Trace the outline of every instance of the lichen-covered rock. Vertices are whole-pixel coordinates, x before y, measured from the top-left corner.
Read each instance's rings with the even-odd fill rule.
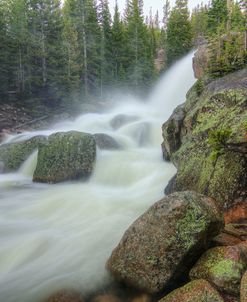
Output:
[[[240,298],[240,302],[247,302],[247,271],[246,271],[243,276],[241,280]]]
[[[114,139],[110,136],[106,134],[102,133],[98,133],[93,135],[95,139],[97,145],[100,149],[113,150],[120,149],[121,147],[119,143]]]
[[[49,298],[48,298],[47,302],[84,302],[84,300],[81,294],[73,291],[64,291],[57,293],[53,295]]]
[[[64,133],[56,133],[49,136],[47,143],[39,147],[37,166],[32,179],[36,182],[55,183],[69,180],[73,180],[82,178],[87,179],[92,172],[96,157],[96,145],[94,137],[92,135],[75,131],[72,131]]]
[[[187,100],[183,106],[184,116],[179,125],[171,133],[170,129],[174,128],[173,115],[163,126],[163,135],[164,139],[163,143],[164,157],[169,157],[178,169],[177,175],[170,192],[178,191],[191,190],[210,196],[216,199],[224,210],[231,208],[236,204],[244,201],[247,197],[247,123],[247,69],[238,72],[220,79],[208,83],[201,81],[196,83],[192,88],[187,95]]]
[[[240,289],[240,283],[242,276],[245,271],[247,267],[247,258],[240,248],[236,246],[226,246],[220,247],[213,248],[209,250],[204,254],[202,256],[195,265],[190,272],[190,279],[205,279],[215,286],[219,291],[225,292],[230,294],[239,295]]]
[[[2,169],[0,167],[0,170],[3,170],[2,172],[9,172],[18,170],[23,162],[37,149],[46,142],[46,137],[44,136],[36,136],[26,140],[4,144],[0,146],[0,160]]]
[[[107,267],[116,279],[124,282],[138,289],[151,293],[157,293],[162,291],[176,279],[185,275],[191,262],[195,261],[204,249],[211,238],[218,233],[222,225],[222,218],[213,200],[195,192],[182,192],[172,194],[155,203],[150,209],[134,222],[126,232],[119,244],[115,249],[107,263]]]
[[[210,284],[210,283],[205,280],[201,279],[197,280],[195,280],[189,283],[182,287],[175,290],[160,300],[159,302],[224,302],[223,298],[221,296]]]

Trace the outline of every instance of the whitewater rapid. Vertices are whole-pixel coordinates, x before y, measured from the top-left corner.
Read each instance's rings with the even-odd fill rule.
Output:
[[[72,121],[65,121],[46,130],[27,133],[23,135],[9,138],[9,140],[22,140],[38,134],[48,135],[58,131],[76,130],[91,133],[105,133],[116,139],[122,146],[122,150],[107,151],[97,150],[97,160],[93,175],[88,182],[69,182],[55,185],[35,184],[31,182],[37,159],[37,151],[30,156],[17,173],[0,175],[0,302],[41,302],[51,294],[62,289],[75,289],[84,292],[92,291],[106,284],[109,278],[105,268],[105,262],[129,225],[152,204],[162,198],[164,189],[169,180],[176,172],[174,165],[162,161],[161,146],[161,125],[170,115],[176,106],[185,101],[185,94],[194,82],[191,53],[172,67],[153,89],[148,102],[144,102],[133,97],[122,97],[109,112],[84,114]],[[112,120],[120,115],[135,116],[133,120],[117,129],[112,128]]]

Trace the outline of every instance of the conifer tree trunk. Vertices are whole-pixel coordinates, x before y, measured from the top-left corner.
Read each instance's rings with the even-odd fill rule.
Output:
[[[42,15],[41,26],[41,37],[42,43],[41,41],[42,45],[42,75],[43,85],[45,85],[47,81],[47,71],[46,54],[45,40],[44,25],[44,19]]]
[[[82,31],[83,37],[83,53],[84,71],[84,79],[85,91],[85,95],[88,96],[88,71],[87,48],[87,43],[85,27],[85,1],[84,3],[82,13],[83,33]]]
[[[227,21],[227,31],[230,32],[231,28],[231,23],[232,7],[232,0],[227,0],[227,8],[228,12]]]

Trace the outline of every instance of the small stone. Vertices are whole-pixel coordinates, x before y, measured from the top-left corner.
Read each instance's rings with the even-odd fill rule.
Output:
[[[151,302],[152,300],[150,296],[146,294],[145,294],[138,296],[132,299],[131,302]]]
[[[46,302],[84,302],[84,300],[81,294],[79,293],[67,291],[63,291],[58,293],[57,293],[51,296]]]
[[[242,242],[241,239],[238,238],[232,235],[222,232],[213,239],[213,243],[217,246],[230,246],[238,244]]]
[[[121,301],[117,296],[109,294],[103,294],[96,296],[90,301],[93,302],[121,302]]]
[[[210,284],[210,283],[205,280],[201,279],[199,279],[191,282],[182,287],[175,290],[160,300],[159,302],[213,302],[224,302],[223,298],[220,295]]]

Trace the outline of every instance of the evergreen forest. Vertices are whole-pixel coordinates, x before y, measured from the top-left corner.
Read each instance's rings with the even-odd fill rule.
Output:
[[[125,88],[135,93],[146,92],[160,73],[166,69],[175,61],[204,41],[208,44],[210,58],[207,71],[210,77],[218,77],[235,70],[243,68],[246,64],[246,50],[247,46],[246,27],[246,1],[220,0],[212,0],[210,4],[197,6],[191,13],[188,9],[188,0],[176,0],[176,5],[172,8],[168,0],[164,0],[164,7],[163,12],[150,12],[149,16],[144,15],[143,0],[127,0],[124,12],[120,12],[117,3],[112,16],[110,12],[108,0],[66,0],[62,2],[58,0],[0,0],[0,102],[5,103],[12,102],[33,105],[41,104],[50,108],[56,108],[62,106],[69,108],[75,108],[79,104],[92,99],[103,100],[112,89]]]

